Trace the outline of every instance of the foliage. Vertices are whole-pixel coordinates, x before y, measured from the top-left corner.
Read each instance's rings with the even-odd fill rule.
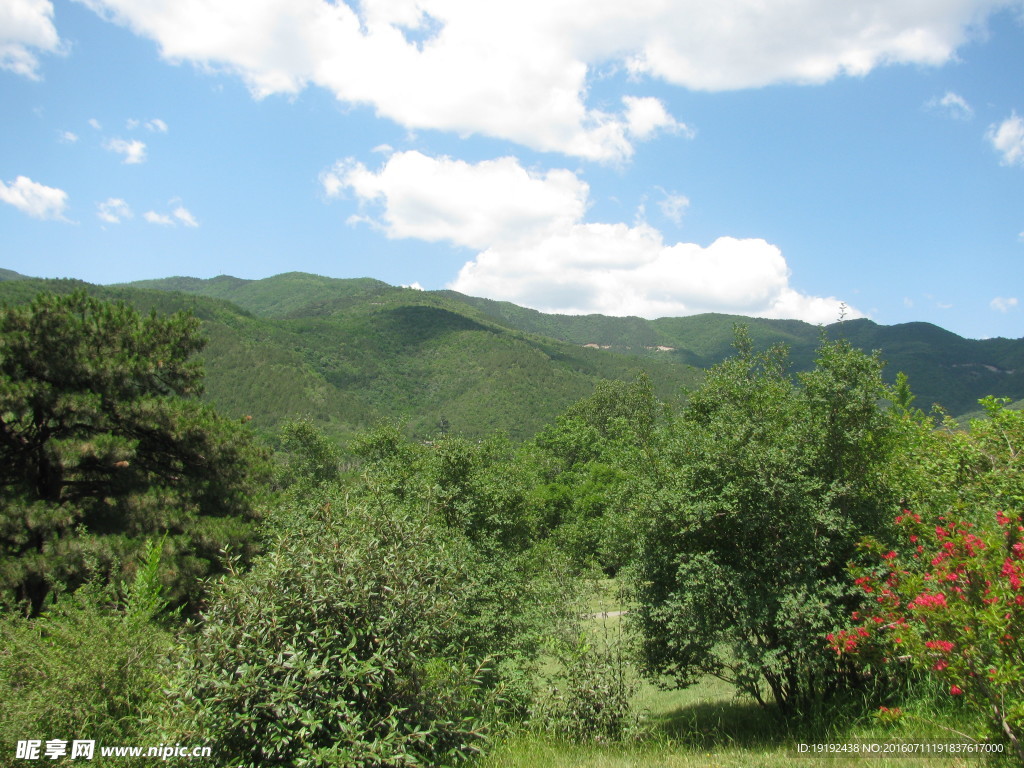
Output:
[[[635,523],[630,513],[639,478],[656,462],[656,428],[663,415],[662,407],[655,397],[650,379],[640,373],[633,382],[600,382],[592,395],[577,402],[534,438],[535,451],[532,457],[538,479],[533,498],[541,527],[580,568],[597,564],[611,576],[633,558],[636,550]]]
[[[201,392],[202,368],[190,357],[202,347],[197,320],[185,314],[143,316],[126,304],[103,302],[76,291],[64,296],[41,294],[28,306],[0,309],[0,553],[0,586],[6,599],[25,600],[38,612],[52,582],[74,587],[85,579],[85,562],[90,559],[111,570],[116,561],[130,562],[146,537],[166,532],[175,574],[173,598],[179,601],[195,594],[199,580],[208,574],[228,541],[243,552],[250,544],[251,495],[264,477],[263,458],[244,428],[187,399]]]
[[[341,479],[342,453],[338,446],[332,441],[309,419],[294,419],[284,423],[280,430],[280,440],[287,458],[278,473],[278,484],[285,487],[296,485],[304,487],[317,486],[329,483],[336,483]]]
[[[884,511],[898,499],[883,469],[895,447],[890,437],[892,418],[877,407],[886,392],[877,356],[867,356],[843,342],[822,342],[815,368],[794,382],[787,374],[785,351],[778,348],[756,355],[748,336],[738,331],[736,356],[713,369],[667,433],[661,481],[650,492],[645,511],[647,525],[635,575],[642,660],[646,671],[683,687],[706,673],[724,678],[761,702],[767,689],[784,714],[808,713],[859,681],[849,665],[838,665],[822,638],[864,601],[846,574],[846,563],[857,555],[856,544],[866,534],[886,534]]]
[[[496,659],[490,678],[505,682],[512,710],[524,711],[533,689],[529,679],[552,622],[571,607],[565,598],[574,588],[560,553],[544,541],[530,495],[535,478],[518,450],[500,434],[476,442],[449,435],[427,444],[407,440],[395,425],[382,425],[355,440],[351,450],[362,459],[362,481],[349,487],[349,494],[384,515],[401,508],[408,514],[423,515],[457,541],[465,541],[472,551],[471,576],[463,588],[464,608],[457,619],[467,650]]]
[[[548,644],[548,652],[557,664],[556,670],[545,675],[545,687],[538,693],[532,725],[551,735],[577,742],[612,742],[620,740],[635,732],[638,720],[632,706],[632,700],[637,691],[638,682],[621,633],[611,630],[606,623],[597,631],[585,625],[577,613],[573,621],[564,623]]]
[[[161,541],[146,546],[146,553],[126,594],[119,594],[112,585],[95,578],[72,594],[61,593],[38,618],[30,619],[11,612],[0,618],[0,742],[6,751],[21,739],[94,739],[99,745],[139,743],[147,725],[143,722],[164,707],[163,689],[168,671],[164,660],[172,645],[171,636],[154,621],[165,607],[159,580]]]
[[[390,514],[327,495],[278,512],[275,541],[249,572],[222,581],[174,689],[182,704],[169,717],[179,726],[175,741],[216,744],[221,761],[242,767],[281,764],[301,766],[449,764],[481,750],[492,695],[484,684],[488,659],[468,653],[458,631],[467,586],[466,549],[421,518],[393,509]]]
[[[951,696],[961,696],[977,711],[986,713],[995,738],[1008,740],[1020,759],[1024,759],[1024,744],[1020,743],[1024,724],[1024,650],[1020,641],[1024,623],[1024,531],[1019,514],[1012,519],[1001,512],[996,514],[996,523],[980,528],[969,522],[940,517],[937,525],[925,524],[919,514],[906,511],[896,519],[903,529],[905,545],[898,551],[875,547],[880,565],[856,570],[857,582],[870,598],[866,610],[852,614],[855,626],[827,636],[838,655],[857,654],[860,662],[883,666],[897,659],[942,681]]]
[[[864,544],[875,557],[853,572],[868,599],[866,609],[852,615],[852,624],[829,638],[840,656],[851,655],[857,663],[883,670],[899,662],[939,679],[951,695],[961,697],[987,720],[995,738],[1009,741],[1020,758],[1024,760],[1024,648],[1020,645],[1024,622],[1024,483],[1020,465],[1024,439],[1024,412],[1007,410],[999,399],[987,398],[981,402],[990,418],[972,422],[970,432],[939,432],[932,436],[931,450],[919,459],[936,474],[933,504],[896,516],[901,535],[892,547],[870,539]],[[986,506],[998,508],[995,515],[979,513]]]

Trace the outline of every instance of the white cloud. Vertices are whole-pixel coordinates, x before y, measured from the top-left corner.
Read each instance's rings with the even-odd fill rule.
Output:
[[[76,143],[79,137],[74,132],[68,131],[59,131],[59,140],[63,143]]]
[[[673,133],[680,132],[692,137],[693,133],[686,125],[675,120],[666,110],[662,102],[656,98],[648,97],[639,98],[630,96],[623,96],[622,101],[625,106],[625,113],[626,131],[630,136],[641,140],[649,138],[660,130]]]
[[[184,226],[191,228],[195,228],[200,226],[193,214],[183,206],[177,198],[173,198],[169,203],[174,206],[169,214],[161,213],[151,210],[144,213],[142,218],[149,223],[165,226],[175,226],[180,223]]]
[[[133,218],[133,213],[125,200],[113,197],[97,204],[97,216],[102,220],[108,223],[116,224],[124,220]]]
[[[0,4],[0,68],[33,79],[39,79],[37,52],[60,53],[62,45],[52,21],[54,10],[50,0],[3,0]]]
[[[95,130],[102,130],[102,126],[98,120],[94,118],[90,118],[87,123]]]
[[[168,130],[168,126],[166,122],[158,118],[154,118],[145,123],[146,128],[151,131],[161,133],[166,133]]]
[[[67,204],[67,193],[59,188],[49,187],[33,181],[26,176],[18,176],[10,185],[0,181],[0,200],[35,218],[67,221],[63,215]]]
[[[690,204],[689,198],[683,195],[676,193],[668,193],[661,190],[664,194],[664,198],[658,202],[658,206],[664,216],[678,225],[682,223],[683,216]]]
[[[172,213],[175,218],[187,227],[198,227],[199,224],[192,214],[182,206],[178,205],[174,209]]]
[[[328,195],[352,194],[369,213],[357,217],[382,229],[389,237],[444,241],[479,250],[449,287],[465,293],[510,301],[546,311],[656,317],[714,311],[758,316],[799,318],[813,322],[833,322],[839,317],[839,300],[802,295],[789,285],[789,269],[779,249],[760,239],[720,238],[707,247],[689,243],[666,244],[660,232],[645,223],[584,223],[589,188],[569,170],[529,171],[511,157],[471,164],[445,157],[431,158],[414,151],[394,154],[377,172],[349,160],[337,164],[321,178]],[[848,316],[862,316],[855,309]]]
[[[1015,113],[997,126],[993,124],[985,135],[996,151],[1002,155],[1001,163],[1005,165],[1024,165],[1024,120]]]
[[[382,218],[376,224],[392,238],[416,238],[429,241],[446,240],[462,246],[479,249],[511,239],[535,238],[564,228],[583,217],[590,188],[570,171],[557,169],[543,173],[526,170],[513,156],[472,164],[446,157],[432,158],[415,151],[394,153],[377,173],[350,159],[340,162],[320,177],[327,196],[336,196],[349,189],[364,203],[383,204]]]
[[[129,141],[118,138],[107,140],[104,146],[107,150],[124,155],[124,164],[138,164],[144,162],[146,157],[146,145],[142,141],[136,140]]]
[[[399,287],[420,291],[424,291],[425,290],[422,285],[418,282],[414,282],[410,284],[403,284]]]
[[[943,97],[931,100],[926,106],[935,109],[941,108],[949,115],[955,119],[968,120],[972,118],[974,113],[973,109],[967,101],[961,96],[949,90]]]
[[[173,226],[174,222],[170,215],[164,214],[159,214],[151,210],[143,213],[143,218],[149,223],[167,226]]]
[[[1019,303],[1018,298],[1014,297],[994,297],[990,303],[990,309],[1004,313],[1008,312],[1009,310],[1017,307]]]
[[[133,130],[140,125],[140,121],[134,118],[130,118],[126,120],[126,130]]]
[[[505,138],[536,149],[601,160],[629,158],[635,142],[678,124],[656,100],[643,96],[613,112],[590,100],[589,82],[598,70],[625,66],[634,77],[651,77],[694,90],[728,90],[786,82],[821,83],[841,75],[863,75],[880,66],[897,63],[936,65],[948,61],[988,14],[1017,0],[861,0],[853,5],[835,0],[791,0],[768,3],[758,0],[634,0],[522,0],[517,3],[488,3],[477,0],[362,0],[359,4],[321,0],[82,0],[99,13],[157,42],[164,57],[242,76],[256,97],[296,93],[311,84],[326,88],[344,102],[372,106],[378,114],[411,129],[435,129]]]

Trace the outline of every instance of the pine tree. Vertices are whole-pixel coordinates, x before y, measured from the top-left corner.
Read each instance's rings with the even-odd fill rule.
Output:
[[[265,475],[265,459],[243,426],[223,419],[196,399],[202,390],[202,365],[192,357],[203,348],[198,319],[184,313],[144,316],[127,304],[103,302],[78,291],[64,296],[41,294],[30,305],[0,309],[0,587],[5,601],[27,601],[36,613],[55,584],[75,588],[96,568],[115,574],[119,563],[131,563],[147,536],[165,534],[173,598],[186,601],[220,558],[220,550],[234,540],[245,551],[253,516],[249,497]]]

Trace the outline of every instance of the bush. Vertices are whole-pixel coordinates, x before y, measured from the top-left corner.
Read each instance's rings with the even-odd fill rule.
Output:
[[[465,652],[467,638],[458,635],[466,585],[465,546],[410,513],[372,509],[326,496],[277,512],[275,539],[249,572],[223,580],[195,638],[175,687],[182,703],[171,719],[178,727],[172,741],[212,744],[224,765],[367,766],[455,763],[479,751],[484,744],[487,716],[495,695],[483,684],[489,660]]]
[[[535,704],[534,725],[551,734],[577,742],[608,742],[623,739],[636,729],[638,722],[632,706],[632,699],[637,690],[637,679],[620,634],[611,632],[605,624],[603,633],[589,630],[578,620],[568,626],[553,640],[549,649],[558,664],[557,671],[546,675],[546,685]]]
[[[854,626],[827,636],[838,656],[854,654],[861,663],[882,667],[905,664],[942,682],[951,697],[960,697],[987,720],[995,740],[1008,741],[1020,759],[1024,760],[1024,650],[1020,644],[1024,627],[1024,527],[1018,514],[1012,518],[1001,512],[985,527],[941,516],[935,525],[924,523],[920,514],[906,511],[895,519],[904,532],[903,546],[893,551],[874,544],[878,566],[855,570],[856,581],[869,599],[866,610],[853,614]]]
[[[61,594],[39,617],[31,619],[15,614],[4,615],[0,623],[0,749],[13,750],[17,741],[27,739],[94,739],[97,744],[96,759],[101,763],[98,746],[139,744],[147,726],[145,721],[165,705],[163,690],[169,670],[166,660],[173,639],[152,620],[163,606],[159,585],[159,545],[149,545],[147,558],[127,596],[118,595],[112,587],[94,579],[72,594]]]

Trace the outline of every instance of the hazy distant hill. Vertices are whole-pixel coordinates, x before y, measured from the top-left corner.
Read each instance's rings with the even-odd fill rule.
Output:
[[[699,381],[700,371],[730,354],[734,323],[745,322],[758,346],[786,342],[797,369],[809,367],[822,329],[800,321],[755,319],[715,314],[653,320],[629,317],[551,315],[507,303],[465,296],[451,291],[420,292],[370,279],[336,279],[292,272],[257,281],[221,276],[207,280],[177,277],[104,287],[68,280],[45,281],[0,271],[0,301],[25,301],[41,289],[66,291],[80,285],[99,296],[122,298],[146,310],[170,311],[189,307],[202,321],[210,344],[205,352],[208,398],[231,415],[252,415],[257,425],[268,430],[289,415],[310,415],[335,434],[345,434],[385,417],[405,420],[414,434],[428,435],[444,422],[454,430],[476,436],[499,428],[518,438],[529,435],[604,378],[627,379],[644,369],[652,378],[661,397],[670,399]],[[978,399],[988,394],[1024,399],[1024,339],[968,340],[925,322],[883,327],[866,319],[828,325],[828,336],[843,335],[862,349],[881,349],[891,381],[898,370],[907,373],[921,408],[938,402],[955,415],[975,410]]]

